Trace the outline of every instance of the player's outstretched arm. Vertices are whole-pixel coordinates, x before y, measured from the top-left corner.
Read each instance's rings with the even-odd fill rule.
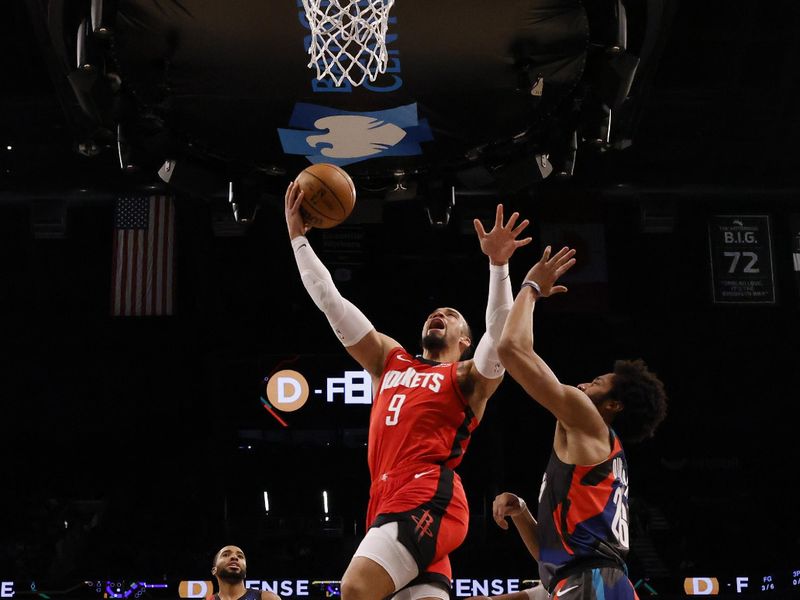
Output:
[[[563,285],[556,285],[557,280],[575,264],[575,251],[565,247],[551,257],[551,249],[548,245],[539,261],[530,269],[514,302],[503,331],[498,350],[501,360],[508,371],[530,396],[550,411],[565,428],[581,430],[593,435],[606,430],[604,423],[588,397],[575,387],[562,385],[549,367],[533,349],[533,313],[537,299],[568,291]]]
[[[285,198],[285,214],[288,231],[301,279],[310,296],[320,310],[324,313],[337,336],[352,357],[374,377],[379,377],[389,352],[399,345],[396,341],[376,331],[371,323],[358,308],[342,296],[336,287],[328,270],[315,254],[305,234],[310,228],[303,220],[300,210],[304,192],[293,181],[288,187]]]
[[[493,517],[498,526],[505,530],[508,529],[507,517],[511,518],[529,552],[534,559],[539,560],[540,552],[538,537],[538,524],[522,498],[509,492],[505,492],[498,495],[493,502]]]
[[[513,301],[513,296],[510,283],[508,261],[517,249],[530,243],[531,237],[518,239],[523,230],[529,225],[527,218],[516,224],[520,213],[514,212],[504,224],[503,204],[497,204],[494,227],[487,233],[480,221],[475,218],[474,225],[482,252],[489,258],[490,264],[489,291],[486,310],[486,331],[476,348],[473,359],[470,363],[470,375],[475,383],[473,397],[471,401],[475,414],[479,416],[483,411],[483,405],[499,384],[505,370],[502,365],[497,353],[497,347],[503,327]]]

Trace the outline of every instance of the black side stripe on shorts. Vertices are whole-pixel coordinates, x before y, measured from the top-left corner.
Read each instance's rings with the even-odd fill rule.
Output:
[[[444,513],[453,498],[454,488],[454,471],[446,466],[442,465],[440,470],[440,474],[435,492],[433,497],[422,505],[423,507],[433,509],[434,511]]]

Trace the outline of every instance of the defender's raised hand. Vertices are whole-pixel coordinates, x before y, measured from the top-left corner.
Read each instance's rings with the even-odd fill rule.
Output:
[[[498,526],[505,530],[509,528],[505,517],[514,517],[523,513],[526,509],[526,505],[523,499],[513,493],[505,492],[500,494],[494,499],[492,509],[493,513],[493,517]]]
[[[526,276],[525,281],[535,283],[541,295],[545,297],[560,293],[567,292],[567,288],[562,285],[555,285],[556,281],[576,263],[574,256],[576,251],[565,246],[557,253],[551,257],[551,247],[547,245],[540,260],[531,268]]]
[[[497,265],[506,264],[516,249],[530,243],[533,238],[529,237],[520,240],[516,239],[529,224],[529,220],[525,219],[515,227],[516,222],[520,213],[514,212],[506,224],[503,224],[503,204],[498,204],[496,211],[496,218],[493,228],[487,233],[479,219],[474,219],[474,226],[480,242],[481,249],[489,258],[491,263]]]

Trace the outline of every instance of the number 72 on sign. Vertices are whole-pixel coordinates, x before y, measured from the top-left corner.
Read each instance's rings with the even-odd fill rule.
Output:
[[[712,280],[713,299],[715,303],[732,303],[741,304],[748,303],[775,304],[775,288],[773,276],[770,222],[768,215],[715,215],[710,218],[708,225]]]

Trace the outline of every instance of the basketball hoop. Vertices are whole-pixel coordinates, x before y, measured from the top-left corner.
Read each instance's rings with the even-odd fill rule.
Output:
[[[315,66],[317,79],[330,78],[338,88],[346,80],[359,87],[367,77],[371,82],[386,71],[388,59],[386,44],[389,11],[395,0],[302,0],[303,5],[311,31],[311,43],[308,51],[311,58],[308,67]]]

